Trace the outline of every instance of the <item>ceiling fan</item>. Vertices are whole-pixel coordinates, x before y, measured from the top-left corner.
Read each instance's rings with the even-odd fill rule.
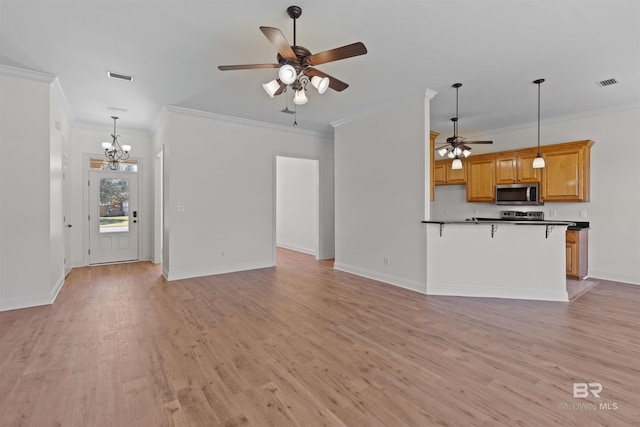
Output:
[[[467,157],[471,154],[471,148],[467,146],[470,144],[492,144],[494,141],[465,141],[464,137],[458,135],[458,91],[462,84],[463,83],[456,83],[452,85],[456,90],[456,116],[450,119],[452,120],[454,127],[454,134],[446,139],[446,144],[437,148],[436,150],[441,157],[447,157],[458,160],[460,155]],[[457,169],[462,168],[461,163],[457,163],[453,166],[458,166],[460,167],[453,167]]]
[[[313,54],[305,47],[297,45],[296,36],[296,20],[301,16],[302,10],[297,6],[291,6],[286,9],[289,17],[293,19],[293,45],[289,44],[282,32],[277,28],[261,26],[260,30],[276,48],[278,52],[277,63],[234,65],[222,65],[218,67],[221,71],[269,68],[279,68],[279,77],[262,86],[271,97],[279,95],[286,91],[288,84],[296,91],[294,99],[294,104],[301,105],[307,102],[305,92],[308,82],[315,86],[319,93],[323,93],[329,88],[339,92],[347,88],[348,84],[315,68],[318,65],[365,54],[367,50],[364,44],[359,42],[318,53]]]

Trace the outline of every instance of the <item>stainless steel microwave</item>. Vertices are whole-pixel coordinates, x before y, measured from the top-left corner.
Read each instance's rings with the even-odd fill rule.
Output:
[[[497,205],[541,205],[544,203],[540,201],[540,194],[539,183],[522,183],[520,184],[500,184],[496,185],[496,190],[495,199]]]

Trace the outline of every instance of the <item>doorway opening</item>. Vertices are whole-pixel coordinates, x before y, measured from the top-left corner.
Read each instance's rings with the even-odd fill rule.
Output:
[[[275,226],[275,247],[287,249],[312,255],[318,260],[320,251],[319,246],[319,160],[279,155],[276,157]]]
[[[116,170],[112,170],[108,162],[100,158],[89,158],[88,167],[88,204],[87,255],[86,264],[91,265],[139,260],[139,248],[138,167],[138,160],[129,160],[118,163]]]

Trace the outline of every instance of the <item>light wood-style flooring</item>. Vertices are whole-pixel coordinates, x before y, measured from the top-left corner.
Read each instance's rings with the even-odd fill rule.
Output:
[[[603,281],[572,303],[427,296],[334,270],[330,261],[319,262],[307,255],[279,249],[278,267],[167,283],[161,276],[161,267],[146,262],[73,269],[54,305],[0,313],[0,426],[306,426],[453,426],[640,426],[640,287]],[[602,386],[600,397],[572,398],[574,382],[599,382]]]

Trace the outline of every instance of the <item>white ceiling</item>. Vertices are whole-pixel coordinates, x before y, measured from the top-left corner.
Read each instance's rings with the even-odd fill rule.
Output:
[[[260,1],[118,0],[0,0],[0,64],[50,73],[58,77],[77,124],[111,126],[111,115],[120,115],[119,128],[149,131],[164,104],[290,126],[294,116],[282,113],[285,97],[268,98],[260,85],[276,77],[277,69],[218,71],[217,65],[276,62],[276,50],[259,30],[259,26],[277,26],[292,44],[293,25],[285,10],[293,3],[302,7],[302,16],[297,22],[297,42],[315,53],[362,40],[369,50],[366,55],[322,65],[317,68],[350,84],[344,92],[327,91],[323,96],[310,89],[308,104],[298,107],[298,128],[330,133],[329,123],[424,95],[427,88],[438,93],[431,102],[431,129],[447,135],[453,132],[449,119],[455,115],[455,91],[450,85],[461,81],[459,134],[468,135],[537,121],[537,86],[531,82],[539,77],[547,80],[542,86],[542,119],[624,108],[640,104],[640,1],[513,0],[379,1],[351,0],[264,0]],[[136,76],[133,84],[106,78],[107,70]],[[598,88],[596,81],[616,77],[620,84]]]

